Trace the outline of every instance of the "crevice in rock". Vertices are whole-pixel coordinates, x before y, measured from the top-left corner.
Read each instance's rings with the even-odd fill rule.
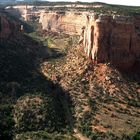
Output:
[[[132,35],[130,33],[130,37],[129,46],[129,51],[131,51],[132,45]]]
[[[93,47],[94,37],[94,26],[91,26],[91,43],[90,54],[89,55],[91,59],[92,57],[92,50],[94,46]]]

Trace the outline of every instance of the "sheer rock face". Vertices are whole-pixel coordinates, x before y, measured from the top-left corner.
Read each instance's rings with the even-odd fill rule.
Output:
[[[44,30],[50,30],[56,32],[63,32],[71,35],[74,34],[80,35],[81,31],[81,28],[86,25],[86,15],[85,17],[84,13],[80,13],[66,12],[51,12],[45,13],[47,12],[42,12],[40,16],[40,20],[39,22],[41,23]]]
[[[19,23],[15,20],[11,18],[13,17],[10,17],[6,14],[5,13],[0,11],[0,38],[1,42],[4,40],[6,40],[18,32],[20,28],[19,25]]]
[[[57,32],[64,32],[68,34],[74,34],[81,35],[80,40],[79,42],[83,44],[85,53],[95,62],[99,63],[110,62],[123,69],[128,69],[134,65],[136,61],[140,60],[140,17],[138,16],[131,17],[121,16],[96,15],[94,13],[93,15],[88,13],[76,13],[72,12],[62,13],[57,13],[51,12],[53,13],[41,13],[40,19],[40,23],[42,23],[42,25],[43,29],[47,30],[51,30]]]
[[[87,24],[84,33],[84,37],[83,46],[85,47],[85,51],[86,53],[90,58],[98,63],[106,62],[110,62],[123,69],[127,69],[133,66],[135,63],[140,57],[140,37],[136,30],[139,30],[140,25],[137,19],[131,17],[113,16],[115,17],[109,16],[98,16],[94,15],[96,16],[87,16]]]

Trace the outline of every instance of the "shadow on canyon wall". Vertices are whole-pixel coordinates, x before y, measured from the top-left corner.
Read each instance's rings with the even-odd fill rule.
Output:
[[[129,70],[124,72],[124,70],[122,73],[124,76],[128,78],[128,80],[132,81],[133,82],[138,82],[136,83],[140,84],[140,62],[135,62],[134,66]]]

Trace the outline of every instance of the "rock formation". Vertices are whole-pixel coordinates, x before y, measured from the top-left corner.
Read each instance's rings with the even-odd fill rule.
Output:
[[[97,16],[98,15],[95,15],[91,16],[87,16],[87,23],[86,28],[84,32],[84,37],[83,46],[85,47],[85,51],[89,58],[90,57],[95,62],[99,63],[106,62],[110,62],[114,64],[120,68],[125,69],[129,68],[135,64],[135,62],[139,60],[140,56],[140,45],[139,47],[140,41],[140,37],[138,33],[140,24],[138,24],[138,19],[133,20],[135,19],[133,17],[115,16],[114,17],[105,15],[101,15]]]
[[[126,69],[129,68],[134,65],[136,61],[140,60],[140,20],[139,16],[134,17],[124,16],[115,16],[103,15],[99,15],[88,13],[83,13],[85,12],[80,13],[68,12],[66,13],[51,12],[47,13],[41,13],[40,19],[40,23],[42,23],[42,25],[43,29],[58,32],[64,32],[68,34],[75,34],[80,35],[81,33],[81,37],[79,42],[83,44],[85,53],[95,62],[99,63],[110,62],[114,64],[120,68]]]
[[[39,22],[41,23],[44,30],[50,30],[56,32],[63,32],[71,35],[74,34],[80,35],[81,31],[81,28],[86,25],[86,17],[84,13],[68,12],[42,12],[40,16],[40,20]]]
[[[120,68],[123,68],[128,69],[133,66],[136,62],[140,60],[140,16],[135,16],[131,17],[127,16],[113,16],[90,13],[91,12],[77,12],[73,11],[69,12],[60,12],[52,11],[50,12],[40,11],[40,17],[39,21],[42,25],[43,30],[47,30],[60,33],[62,32],[71,35],[75,34],[81,36],[80,39],[79,43],[80,43],[84,46],[84,50],[88,57],[92,59],[95,62],[99,63],[110,62],[114,64]],[[5,38],[8,38],[11,34],[17,30],[16,24],[14,20],[12,20],[12,24],[8,22],[9,19],[3,14],[0,15],[1,19],[0,37],[2,41],[4,37]],[[38,13],[37,16],[39,16]],[[12,30],[9,29],[11,28]]]

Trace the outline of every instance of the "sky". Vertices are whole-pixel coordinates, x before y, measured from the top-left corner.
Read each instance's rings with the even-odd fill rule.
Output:
[[[140,0],[47,0],[50,1],[81,1],[85,2],[83,1],[88,2],[103,2],[111,4],[115,4],[126,5],[136,6],[140,6]]]

